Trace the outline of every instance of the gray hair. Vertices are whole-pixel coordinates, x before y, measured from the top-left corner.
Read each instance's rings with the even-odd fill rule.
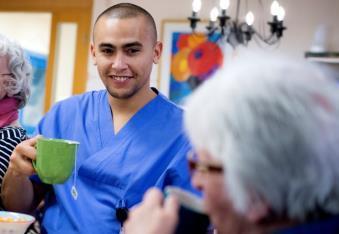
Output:
[[[264,54],[252,55],[247,54],[243,57],[235,58],[233,62],[225,66],[213,78],[201,86],[187,101],[185,116],[185,126],[194,146],[198,149],[205,149],[214,157],[222,161],[225,169],[225,181],[230,197],[236,210],[244,214],[253,201],[250,201],[250,192],[268,202],[272,210],[275,214],[293,219],[304,220],[321,212],[330,213],[339,213],[339,90],[338,83],[324,75],[322,71],[316,67],[303,61],[294,61],[283,57]]]
[[[29,61],[26,57],[24,51],[21,46],[20,46],[15,42],[4,36],[0,34],[0,56],[8,56],[9,60],[9,69],[13,76],[3,81],[1,87],[8,97],[16,97],[19,101],[19,108],[23,107],[26,103],[30,94],[30,84],[32,76],[32,69],[31,65]]]

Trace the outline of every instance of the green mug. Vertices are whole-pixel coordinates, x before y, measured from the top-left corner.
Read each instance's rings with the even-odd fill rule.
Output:
[[[75,163],[77,150],[79,142],[61,139],[39,138],[37,141],[36,147],[37,151],[36,158],[37,159],[32,162],[33,166],[42,182],[49,184],[61,184],[65,182],[69,177],[72,173]]]

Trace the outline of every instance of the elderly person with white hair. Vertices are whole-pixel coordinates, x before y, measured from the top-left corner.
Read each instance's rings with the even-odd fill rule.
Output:
[[[212,79],[203,84],[188,100],[185,116],[185,122],[188,134],[195,149],[196,155],[190,163],[193,169],[192,184],[203,191],[203,203],[205,210],[218,233],[339,233],[339,93],[338,84],[324,75],[319,69],[305,62],[291,60],[282,57],[263,54],[241,56],[225,67]],[[178,208],[177,200],[172,197],[164,201],[161,193],[154,189],[146,193],[142,203],[132,211],[125,226],[126,234],[172,233],[178,220],[177,212]]]
[[[30,82],[32,74],[32,69],[30,63],[25,56],[23,49],[18,44],[11,40],[0,34],[0,190],[2,183],[3,177],[7,169],[11,153],[17,144],[26,139],[26,132],[20,125],[18,121],[18,109],[24,107],[30,93]]]

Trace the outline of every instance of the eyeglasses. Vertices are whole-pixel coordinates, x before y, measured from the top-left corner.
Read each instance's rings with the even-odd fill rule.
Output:
[[[7,77],[5,76],[13,78],[15,77],[13,73],[2,73],[4,74],[0,74],[1,77]]]
[[[188,163],[191,174],[195,172],[196,171],[198,171],[202,173],[211,173],[220,174],[224,172],[224,170],[223,166],[219,165],[215,165],[206,163],[203,163],[198,161],[195,153],[193,152],[195,151],[189,151],[187,155],[188,157]]]

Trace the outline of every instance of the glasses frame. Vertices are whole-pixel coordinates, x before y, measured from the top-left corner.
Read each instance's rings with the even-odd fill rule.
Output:
[[[0,73],[0,76],[3,77],[8,77],[15,78],[15,75],[12,73]]]
[[[196,158],[198,157],[195,157],[196,153],[192,150],[188,152],[187,157],[189,169],[191,173],[194,173],[196,171],[203,173],[207,173],[220,174],[224,173],[224,169],[222,165],[211,164],[207,163],[199,162]]]

